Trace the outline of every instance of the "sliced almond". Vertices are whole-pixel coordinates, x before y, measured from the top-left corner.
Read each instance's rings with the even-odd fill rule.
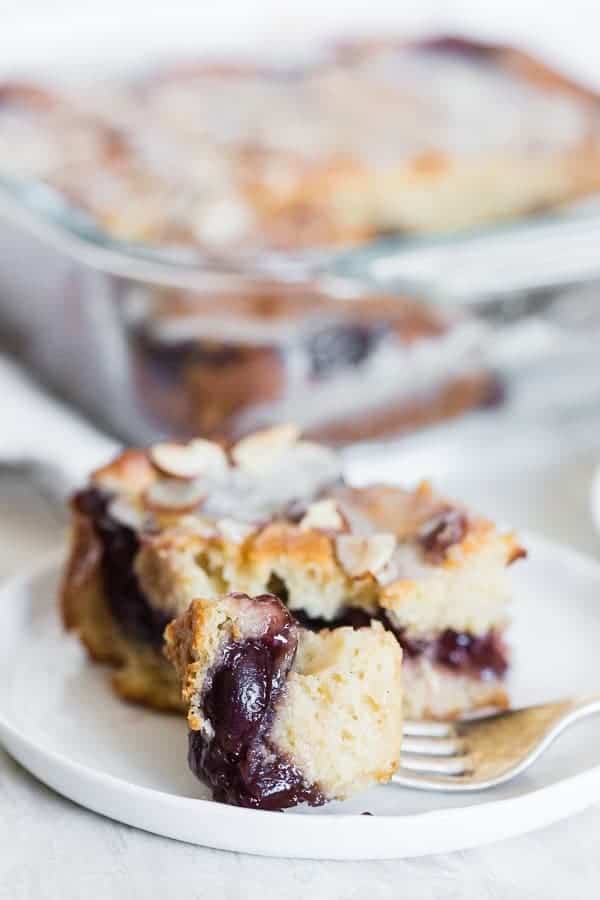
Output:
[[[336,540],[336,549],[338,560],[348,575],[352,577],[358,577],[370,574],[376,577],[384,573],[394,553],[397,541],[395,535],[388,533],[381,533],[364,537],[350,534],[346,535],[339,535]]]
[[[198,482],[175,479],[163,479],[156,482],[147,489],[143,496],[144,505],[149,509],[161,512],[173,512],[177,513],[190,512],[197,508],[205,499],[206,491],[202,484]]]
[[[393,556],[392,559],[376,573],[376,579],[381,586],[386,586],[393,583],[395,581],[400,577],[400,571]]]
[[[259,474],[269,469],[278,458],[288,449],[296,443],[300,432],[298,426],[291,424],[282,424],[247,436],[234,445],[231,451],[232,458],[238,467],[253,474]]]
[[[186,444],[168,443],[158,443],[150,449],[150,457],[155,466],[163,473],[174,478],[191,480],[200,476],[217,477],[227,471],[229,465],[226,454],[220,445],[214,442],[198,438],[193,440]]]
[[[337,503],[332,499],[328,498],[323,500],[317,501],[311,504],[299,524],[299,528],[304,531],[313,529],[337,532],[347,530],[347,523],[339,510]]]
[[[116,496],[110,503],[108,509],[110,516],[120,524],[125,526],[135,531],[142,531],[148,518],[148,511],[141,509],[126,497],[122,496]]]
[[[242,544],[250,535],[256,531],[256,526],[229,518],[224,518],[217,521],[217,528],[222,537],[226,540],[236,544]]]
[[[138,449],[129,449],[124,451],[108,464],[94,471],[91,476],[94,483],[100,485],[108,491],[118,494],[123,492],[133,494],[143,492],[156,478],[156,470],[150,461],[146,452]]]

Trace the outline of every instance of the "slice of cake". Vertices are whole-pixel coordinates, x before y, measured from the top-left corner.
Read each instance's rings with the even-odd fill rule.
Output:
[[[387,782],[398,766],[402,733],[401,647],[379,623],[358,630],[346,627],[314,633],[301,628],[278,598],[268,593],[253,598],[241,593],[232,593],[216,600],[197,600],[166,629],[166,651],[182,680],[182,695],[188,709],[190,767],[196,775],[210,785],[215,799],[252,808],[281,809],[305,802],[317,806],[331,799],[342,799],[377,782]]]
[[[275,593],[306,629],[359,627],[376,620],[393,633],[405,651],[405,714],[410,717],[454,717],[481,707],[507,705],[503,680],[509,660],[503,637],[511,591],[506,566],[524,553],[513,533],[500,533],[491,522],[436,494],[426,482],[412,491],[387,484],[355,489],[343,483],[336,455],[325,447],[299,439],[296,427],[284,425],[243,438],[226,453],[218,444],[198,439],[186,445],[161,444],[144,451],[128,451],[92,476],[90,486],[73,499],[74,525],[71,556],[64,583],[63,608],[66,625],[77,628],[93,656],[117,664],[116,687],[123,696],[163,708],[182,707],[176,680],[161,651],[163,629],[170,620],[185,613],[192,601],[240,590],[250,595]]]

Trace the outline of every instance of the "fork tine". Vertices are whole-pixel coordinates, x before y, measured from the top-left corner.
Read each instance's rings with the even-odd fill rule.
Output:
[[[402,787],[445,792],[472,792],[481,791],[509,781],[528,769],[566,728],[586,717],[600,714],[600,693],[586,698],[571,698],[519,709],[503,710],[448,726],[442,726],[440,736],[440,727],[429,723],[410,727],[413,751],[419,740],[426,753],[407,752],[407,744],[402,750],[398,770],[391,778],[392,783]],[[432,755],[431,745],[459,743],[462,738],[466,742],[461,755]]]
[[[408,736],[403,738],[402,749],[403,754],[407,753],[445,757],[464,755],[466,749],[465,742],[459,738],[417,737]]]
[[[456,726],[452,723],[433,721],[412,721],[408,720],[403,722],[403,736],[452,738],[457,736]]]
[[[422,755],[407,753],[403,752],[401,756],[400,772],[404,771],[412,773],[417,772],[425,772],[443,775],[462,775],[473,770],[471,758],[467,755],[448,757],[436,757],[429,755]]]

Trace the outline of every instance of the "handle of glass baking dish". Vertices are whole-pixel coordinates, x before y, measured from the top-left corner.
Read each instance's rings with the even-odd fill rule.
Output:
[[[597,203],[589,209],[535,219],[522,223],[433,239],[393,240],[376,245],[347,259],[346,267],[351,275],[353,267],[381,288],[400,287],[449,303],[479,307],[487,301],[521,296],[529,292],[587,283],[600,279],[600,256],[598,252],[600,237],[600,209]],[[345,267],[343,258],[338,265],[341,270]]]
[[[0,355],[0,391],[2,397],[0,435],[0,469],[31,478],[59,508],[75,487],[84,482],[90,471],[110,458],[119,448],[119,443],[83,420],[75,413],[43,390],[9,358]]]

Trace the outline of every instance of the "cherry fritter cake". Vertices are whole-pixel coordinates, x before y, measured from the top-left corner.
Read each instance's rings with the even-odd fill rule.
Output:
[[[140,79],[74,83],[63,90],[17,82],[0,84],[0,168],[6,176],[34,179],[50,185],[88,213],[113,238],[156,244],[192,246],[213,257],[246,259],[270,250],[294,251],[357,244],[395,232],[425,234],[473,227],[553,206],[597,192],[600,186],[599,96],[518,49],[450,37],[414,41],[387,39],[324,49],[302,66],[289,57],[284,65],[225,60],[175,66]]]
[[[215,799],[253,808],[280,809],[302,803],[318,806],[330,799],[342,799],[373,784],[387,781],[398,766],[402,734],[402,700],[401,649],[394,637],[377,622],[363,628],[343,627],[315,632],[302,628],[278,598],[268,593],[253,598],[235,591],[219,599],[194,600],[186,612],[166,628],[166,651],[182,680],[182,695],[188,709],[190,767],[196,775],[210,785]]]
[[[302,440],[295,425],[282,425],[246,436],[226,451],[219,444],[198,438],[186,444],[160,443],[146,450],[128,450],[91,476],[89,485],[72,499],[73,523],[70,555],[61,592],[65,626],[76,629],[92,657],[115,665],[114,686],[122,697],[163,709],[182,709],[189,703],[189,694],[182,699],[175,671],[163,654],[163,631],[170,621],[185,614],[193,600],[210,601],[234,591],[253,596],[274,593],[306,631],[362,629],[376,622],[393,635],[404,652],[404,710],[407,717],[452,718],[485,707],[504,707],[509,703],[503,681],[509,662],[504,636],[511,590],[507,567],[525,553],[513,532],[500,532],[492,522],[435,493],[426,481],[413,490],[390,485],[353,487],[344,482],[337,455],[325,446]]]

